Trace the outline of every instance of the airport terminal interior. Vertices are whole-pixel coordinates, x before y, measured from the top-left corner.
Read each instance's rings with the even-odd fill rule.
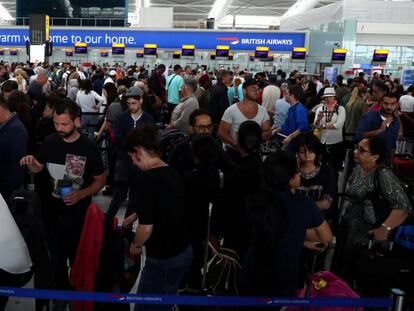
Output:
[[[414,311],[414,0],[67,0],[0,0],[0,311],[124,311],[327,310],[379,310]]]

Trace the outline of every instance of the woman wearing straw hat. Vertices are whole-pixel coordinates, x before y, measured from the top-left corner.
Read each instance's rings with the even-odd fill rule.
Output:
[[[343,148],[343,141],[342,130],[346,116],[345,108],[337,104],[335,89],[331,87],[326,87],[321,100],[324,100],[324,104],[316,110],[314,123],[315,127],[321,130],[320,139],[322,143],[326,145],[327,155],[327,162],[334,168],[337,173],[342,167],[343,157],[344,153]]]

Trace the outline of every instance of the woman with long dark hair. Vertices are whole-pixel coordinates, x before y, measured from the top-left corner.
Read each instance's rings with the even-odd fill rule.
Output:
[[[283,297],[294,296],[298,287],[298,277],[300,269],[300,257],[308,229],[314,230],[320,242],[330,242],[332,238],[331,230],[316,205],[310,198],[293,192],[300,185],[300,171],[295,156],[286,152],[279,152],[268,157],[263,165],[263,189],[256,195],[251,197],[248,202],[248,218],[250,222],[252,237],[249,249],[245,258],[240,279],[241,293],[248,295],[266,295]]]

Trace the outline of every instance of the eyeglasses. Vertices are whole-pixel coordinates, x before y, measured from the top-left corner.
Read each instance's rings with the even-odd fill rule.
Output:
[[[365,149],[360,146],[356,146],[354,149],[355,152],[362,153],[371,153],[370,151]]]
[[[200,130],[211,130],[212,128],[212,124],[208,124],[210,125],[194,125],[194,128],[196,128]]]

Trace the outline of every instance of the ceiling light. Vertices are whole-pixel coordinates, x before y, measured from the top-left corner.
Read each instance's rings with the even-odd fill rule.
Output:
[[[11,15],[7,9],[0,3],[0,19],[3,20],[9,21],[10,20],[15,20]]]
[[[232,0],[215,0],[215,1],[208,15],[208,18],[214,18],[217,20],[220,18],[224,17],[225,14],[230,4],[231,4]]]

